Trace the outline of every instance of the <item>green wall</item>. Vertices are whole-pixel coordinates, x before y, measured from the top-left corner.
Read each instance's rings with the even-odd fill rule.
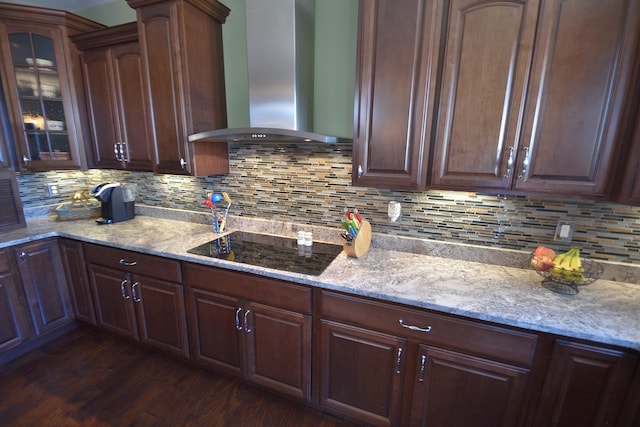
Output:
[[[125,23],[131,22],[136,20],[136,11],[129,6],[125,0],[118,0],[116,1],[93,7],[80,10],[75,12],[76,14],[108,26],[112,26]]]

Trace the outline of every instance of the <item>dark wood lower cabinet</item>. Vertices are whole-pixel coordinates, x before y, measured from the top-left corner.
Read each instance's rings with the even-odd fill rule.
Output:
[[[60,239],[60,248],[64,270],[71,298],[74,313],[76,318],[91,324],[95,325],[96,321],[89,280],[86,269],[86,262],[84,256],[82,243],[78,241],[69,239]]]
[[[19,345],[26,341],[32,333],[28,314],[28,310],[20,281],[13,264],[12,255],[9,250],[0,250],[0,352],[6,351]]]
[[[184,298],[182,285],[155,277],[181,278],[179,262],[158,257],[94,245],[85,245],[85,252],[96,311],[96,325],[154,347],[185,358],[189,356]]]
[[[475,357],[467,354],[419,345],[416,374],[412,380],[415,385],[411,421],[411,426],[502,426],[507,427],[521,425],[522,410],[529,372],[525,369]]]
[[[56,329],[72,321],[74,317],[65,278],[57,239],[48,239],[21,245],[14,249],[16,262],[29,308],[31,318],[36,336],[40,336]]]
[[[292,397],[308,401],[311,396],[311,293],[309,288],[285,282],[188,263],[185,268],[187,291],[187,307],[192,357],[194,361],[210,368],[244,378],[251,382]]]
[[[281,280],[66,239],[47,239],[0,251],[0,363],[15,358],[41,341],[63,331],[73,316],[101,327],[213,370],[228,374],[318,408],[370,426],[541,426],[608,426],[637,427],[640,416],[640,356],[636,351],[511,328],[359,296],[301,285]],[[72,312],[67,286],[75,306]]]
[[[399,425],[401,412],[403,378],[407,340],[399,337],[335,322],[323,320],[321,324],[320,388],[320,402],[323,406],[376,426],[386,426]]]
[[[131,296],[129,286],[129,281],[121,271],[97,265],[90,265],[89,272],[96,308],[96,318],[98,326],[133,339],[138,339],[138,332],[135,317],[134,305],[131,302]]]
[[[574,342],[558,338],[555,342],[536,419],[535,426],[592,426],[619,425],[619,417],[629,389],[634,370],[637,364],[638,357],[630,353],[605,347]]]

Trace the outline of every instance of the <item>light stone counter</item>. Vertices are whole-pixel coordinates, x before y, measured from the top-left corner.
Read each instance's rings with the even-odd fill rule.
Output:
[[[640,350],[640,284],[601,279],[590,285],[582,287],[577,295],[570,296],[554,293],[541,286],[541,277],[526,267],[527,254],[516,251],[493,251],[492,257],[503,255],[517,267],[477,262],[442,256],[448,253],[460,254],[465,245],[449,246],[432,242],[425,243],[431,250],[428,255],[381,248],[373,243],[371,250],[359,259],[349,258],[342,252],[320,276],[302,275],[188,254],[187,250],[218,237],[209,225],[137,215],[133,221],[97,226],[93,220],[61,222],[48,218],[29,220],[25,229],[0,234],[0,248],[52,236],[69,237],[80,240],[272,277],[327,289],[337,290],[508,325]],[[293,236],[298,227],[277,226],[278,230],[264,228],[266,224],[256,224],[239,218],[229,224],[253,231]],[[313,235],[326,242],[339,234],[339,229],[315,230]],[[410,241],[409,246],[422,245]],[[385,241],[385,248],[394,247]],[[621,271],[613,265],[612,271]],[[628,277],[637,277],[635,272]],[[492,249],[483,248],[484,253]]]

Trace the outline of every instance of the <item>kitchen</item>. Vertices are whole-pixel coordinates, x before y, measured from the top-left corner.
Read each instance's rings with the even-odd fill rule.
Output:
[[[175,216],[187,210],[207,214],[201,200],[212,190],[227,192],[233,199],[231,214],[322,228],[338,226],[344,207],[358,207],[374,227],[373,244],[391,244],[395,236],[434,240],[456,245],[461,243],[493,248],[532,251],[539,244],[556,245],[553,238],[558,221],[567,219],[575,225],[573,241],[580,246],[584,254],[593,258],[631,265],[638,262],[637,209],[626,205],[583,199],[563,199],[517,195],[484,195],[479,193],[435,190],[417,191],[389,190],[351,185],[352,151],[350,144],[285,146],[251,143],[230,143],[229,153],[230,173],[196,178],[180,175],[157,175],[145,172],[115,171],[108,170],[19,172],[18,179],[22,202],[27,215],[37,215],[69,200],[76,191],[86,191],[98,183],[119,181],[137,183],[139,191],[136,203],[149,217],[167,207]],[[326,21],[337,27],[318,32],[325,37],[335,36],[339,41],[328,40],[326,50],[318,49],[317,55],[335,54],[335,46],[348,45],[341,40],[350,40],[351,51],[342,53],[340,58],[316,61],[316,65],[343,64],[316,72],[317,78],[326,78],[332,81],[316,91],[316,102],[323,103],[318,97],[327,96],[324,107],[316,106],[321,118],[315,117],[316,127],[328,133],[349,137],[352,132],[353,82],[347,77],[354,74],[355,31],[352,24],[358,19],[355,5],[346,11],[334,3],[326,8],[317,5],[317,14],[330,14]],[[401,201],[402,211],[399,221],[391,223],[386,216],[389,201]],[[228,106],[229,126],[241,126],[241,122],[232,107]],[[57,182],[61,191],[58,196],[49,197],[46,183]],[[227,99],[242,99],[231,88],[227,82]],[[223,27],[226,32],[234,18],[232,12]],[[228,53],[234,49],[225,46],[225,67],[230,60]],[[487,250],[480,257],[489,257],[496,252]],[[340,37],[338,27],[349,34]],[[225,75],[237,75],[237,71],[225,71]],[[124,22],[136,19],[130,15]],[[224,42],[234,38],[225,35]],[[227,4],[233,11],[239,8]],[[236,60],[243,55],[230,56]]]

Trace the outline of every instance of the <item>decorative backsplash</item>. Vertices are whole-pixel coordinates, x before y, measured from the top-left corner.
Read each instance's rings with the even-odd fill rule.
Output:
[[[371,222],[374,233],[422,238],[443,241],[515,249],[532,250],[541,243],[564,249],[572,244],[581,247],[583,254],[599,259],[636,263],[640,262],[640,208],[601,202],[578,200],[567,201],[524,197],[485,195],[468,192],[431,191],[417,192],[384,190],[351,186],[351,146],[347,144],[329,145],[290,145],[234,143],[230,145],[230,171],[228,175],[196,178],[178,175],[156,175],[152,173],[102,170],[19,173],[18,180],[22,200],[26,213],[48,211],[61,202],[68,201],[75,192],[82,191],[88,194],[93,186],[105,182],[137,183],[138,189],[137,204],[204,212],[208,212],[202,203],[208,192],[227,192],[232,199],[231,214],[304,224],[338,227],[345,207],[356,208]],[[559,218],[576,224],[571,244],[552,242]],[[402,213],[398,222],[392,223],[387,220],[387,207],[389,200],[402,203]],[[47,195],[47,183],[59,184],[60,195],[52,198]]]

